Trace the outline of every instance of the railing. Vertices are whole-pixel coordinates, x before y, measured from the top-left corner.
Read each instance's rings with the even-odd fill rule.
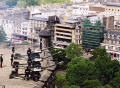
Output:
[[[5,85],[0,85],[0,88],[5,88]]]

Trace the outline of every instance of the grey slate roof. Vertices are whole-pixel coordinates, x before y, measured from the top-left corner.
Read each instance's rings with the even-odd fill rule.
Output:
[[[39,35],[41,37],[50,37],[51,35],[50,31],[46,30],[40,30]]]
[[[33,17],[29,20],[36,20],[46,22],[49,20],[47,18],[37,17]]]
[[[120,31],[118,30],[110,30],[106,32],[105,35],[105,39],[109,40],[120,41],[120,39],[117,38],[120,36]],[[109,36],[109,37],[108,38],[108,36]],[[114,37],[113,38],[113,36],[114,36]]]
[[[120,7],[120,3],[108,3],[105,5],[109,6],[113,6]]]
[[[21,23],[24,22],[28,21],[29,20],[25,18],[28,16],[24,15],[28,13],[26,12],[30,13],[25,9],[20,9],[22,10],[14,10],[14,12],[10,11],[6,11],[7,16],[4,17],[4,19],[8,20],[13,21],[16,26],[20,27]]]

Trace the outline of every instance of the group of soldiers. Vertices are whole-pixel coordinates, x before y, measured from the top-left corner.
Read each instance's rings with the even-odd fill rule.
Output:
[[[32,70],[31,69],[33,64],[32,65],[33,61],[32,63],[32,57],[31,50],[32,49],[28,48],[27,53],[28,58],[27,63],[28,64],[25,70],[25,77],[24,78],[28,80],[29,80],[31,76],[35,75],[35,73],[30,71]],[[15,65],[14,65],[15,63],[14,58],[15,60],[15,47],[13,45],[12,49],[11,60],[10,58],[11,62],[11,66],[16,66],[15,67],[15,73],[18,74],[19,64]],[[2,69],[3,65],[3,54],[0,54],[0,66]]]

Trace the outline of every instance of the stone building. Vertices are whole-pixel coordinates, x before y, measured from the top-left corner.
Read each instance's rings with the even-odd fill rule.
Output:
[[[103,23],[104,27],[108,30],[114,29],[114,16],[110,16],[108,17],[103,17]]]
[[[54,39],[53,43],[55,48],[64,48],[72,42],[77,44],[81,44],[82,43],[81,38],[81,27],[80,23],[82,22],[78,21],[72,20],[69,20],[65,21],[65,23],[57,24],[55,25],[54,32]]]
[[[120,31],[118,30],[108,30],[105,34],[104,38],[104,42],[100,44],[102,45],[100,46],[104,46],[107,51],[108,54],[114,59],[120,60]]]
[[[90,5],[89,10],[92,11],[96,11],[98,14],[100,12],[104,12],[105,10],[104,6],[102,5]]]
[[[120,13],[120,4],[118,3],[107,3],[105,7],[105,12],[109,12]]]
[[[40,44],[40,49],[44,49],[50,47],[50,44],[51,40],[50,42],[51,36],[51,32],[48,30],[40,30],[39,32]]]

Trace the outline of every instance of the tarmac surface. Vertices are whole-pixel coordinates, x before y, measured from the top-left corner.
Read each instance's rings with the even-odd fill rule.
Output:
[[[13,69],[11,66],[11,62],[10,59],[11,55],[12,51],[11,53],[11,48],[7,48],[3,47],[0,46],[0,54],[3,54],[3,68],[0,68],[0,88],[3,88],[2,85],[5,85],[5,88],[32,88],[37,84],[35,82],[31,80],[29,81],[24,80],[22,79],[9,79],[9,76],[11,72]],[[16,53],[20,53],[24,55],[26,54],[27,48],[22,47],[18,49],[16,49]]]

